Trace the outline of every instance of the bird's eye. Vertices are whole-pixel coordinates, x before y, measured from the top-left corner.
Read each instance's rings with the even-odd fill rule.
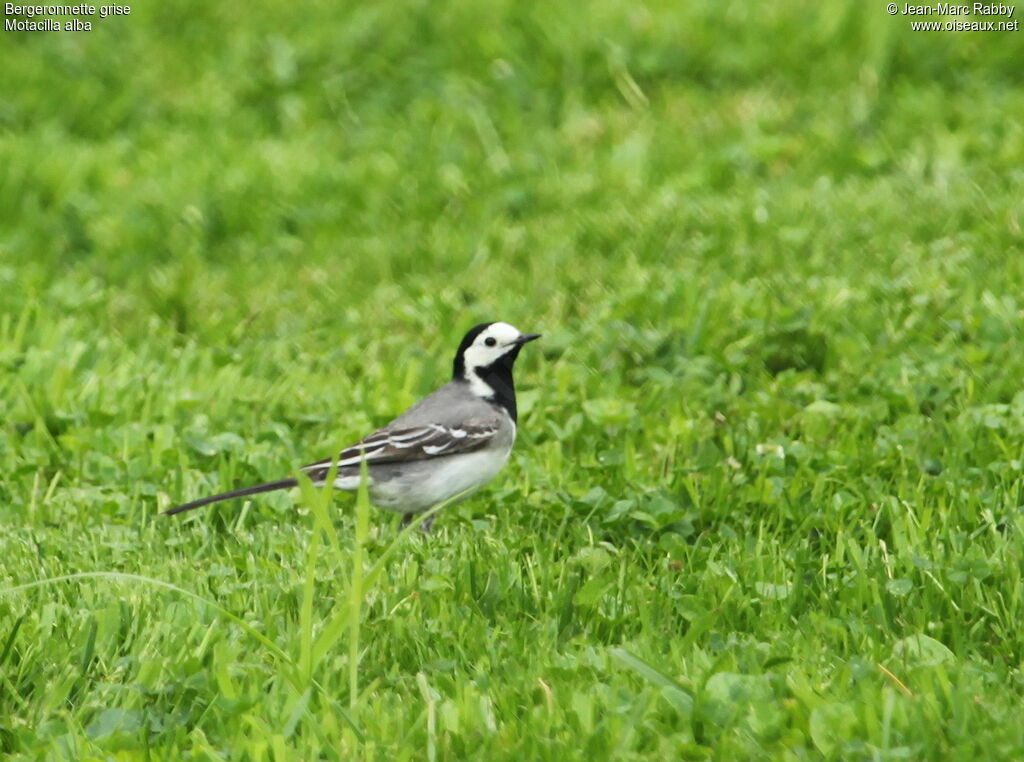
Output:
[[[492,347],[496,345],[496,339],[493,337],[489,337],[485,339],[484,343],[488,346]]]

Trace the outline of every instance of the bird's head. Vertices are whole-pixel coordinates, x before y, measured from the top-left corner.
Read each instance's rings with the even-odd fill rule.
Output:
[[[457,380],[471,380],[495,366],[504,367],[510,371],[521,348],[526,343],[540,338],[540,334],[524,334],[510,324],[502,322],[489,322],[475,326],[464,337],[456,354],[453,365],[453,378]]]

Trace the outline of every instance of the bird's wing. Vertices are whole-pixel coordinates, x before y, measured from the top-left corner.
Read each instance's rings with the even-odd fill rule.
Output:
[[[485,446],[498,432],[498,423],[480,422],[455,425],[447,425],[435,423],[405,428],[385,428],[373,433],[341,452],[338,458],[330,458],[305,466],[301,470],[309,472],[312,478],[323,478],[330,466],[337,464],[338,469],[353,470],[364,458],[368,465],[417,461],[472,451]]]

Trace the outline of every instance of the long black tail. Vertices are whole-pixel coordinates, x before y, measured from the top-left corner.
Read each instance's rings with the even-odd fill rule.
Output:
[[[291,488],[298,485],[298,480],[290,478],[239,489],[228,492],[207,497],[174,507],[164,512],[165,515],[173,515],[188,511],[213,503],[240,497],[272,491]]]

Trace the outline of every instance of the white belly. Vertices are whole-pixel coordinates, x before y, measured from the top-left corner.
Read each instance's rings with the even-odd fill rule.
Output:
[[[386,472],[381,473],[381,478],[375,478],[372,469],[370,479],[370,497],[376,506],[402,513],[414,513],[426,510],[449,499],[465,497],[492,480],[507,462],[512,444],[507,449],[474,452],[416,462],[394,467],[399,473],[389,478]],[[340,490],[353,491],[358,488],[359,476],[338,477],[333,484]],[[381,469],[387,468],[383,463]]]

